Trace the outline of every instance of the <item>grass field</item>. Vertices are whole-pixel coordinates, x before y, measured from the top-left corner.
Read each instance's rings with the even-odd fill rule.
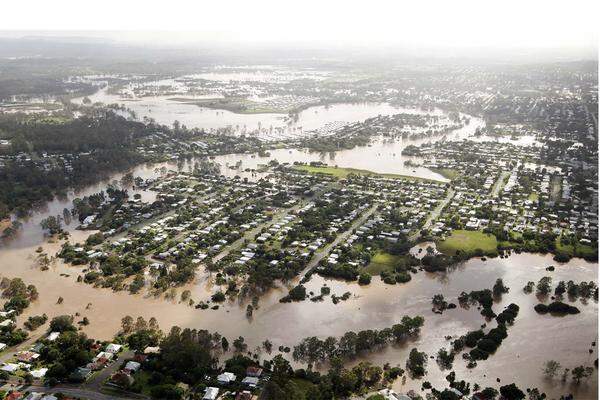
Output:
[[[579,244],[575,247],[572,245],[563,245],[560,240],[560,238],[556,238],[556,247],[557,251],[567,254],[573,257],[581,257],[592,256],[596,253],[596,249],[591,246]]]
[[[375,176],[394,179],[406,179],[428,181],[433,181],[429,179],[397,174],[383,174],[361,169],[326,166],[295,165],[294,169],[314,174],[323,174],[332,176],[339,179],[345,179],[349,174],[353,174],[369,176]]]
[[[471,252],[480,249],[486,252],[490,252],[496,250],[497,246],[497,240],[495,236],[478,231],[456,230],[445,240],[437,242],[437,249],[441,252],[447,255],[454,255],[458,249],[466,252]]]
[[[430,170],[437,173],[450,180],[453,180],[461,174],[457,171],[457,170],[445,168],[430,168]]]
[[[399,261],[401,257],[390,254],[384,252],[378,251],[371,259],[370,263],[362,270],[372,275],[379,275],[383,271],[393,271],[394,267]]]

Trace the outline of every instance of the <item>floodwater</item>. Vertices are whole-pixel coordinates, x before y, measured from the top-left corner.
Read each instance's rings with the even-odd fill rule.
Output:
[[[449,181],[441,175],[426,168],[412,166],[422,162],[422,158],[402,155],[402,150],[409,145],[417,146],[424,143],[443,140],[460,140],[470,137],[478,127],[483,126],[484,122],[477,118],[473,118],[470,124],[445,134],[424,138],[402,138],[392,139],[384,137],[375,138],[369,146],[363,146],[326,153],[318,152],[311,152],[305,149],[281,149],[269,150],[269,157],[260,157],[256,154],[233,154],[214,157],[215,161],[224,166],[234,166],[241,161],[240,170],[248,168],[255,169],[262,164],[267,164],[272,160],[276,160],[280,163],[289,163],[300,162],[307,163],[318,161],[334,166],[360,169],[372,171],[378,173],[391,173],[430,179],[445,182]]]
[[[231,338],[243,335],[251,350],[268,337],[276,347],[280,345],[292,346],[306,336],[342,336],[346,331],[388,327],[400,321],[403,315],[423,315],[426,321],[420,337],[416,341],[362,356],[360,360],[366,359],[378,364],[388,363],[403,365],[412,346],[433,356],[439,348],[450,346],[444,337],[448,335],[456,336],[478,328],[485,321],[475,308],[448,310],[441,315],[431,313],[431,299],[435,293],[443,293],[448,301],[455,301],[460,292],[490,288],[498,277],[511,289],[494,308],[497,312],[512,301],[522,307],[515,324],[509,328],[509,335],[496,353],[473,370],[468,370],[464,361],[458,356],[453,364],[458,378],[495,386],[497,377],[504,383],[516,382],[523,387],[538,386],[554,396],[566,391],[563,386],[545,381],[541,373],[542,362],[553,358],[569,368],[582,364],[591,365],[597,356],[596,350],[590,355],[591,342],[597,340],[597,303],[591,300],[585,304],[577,302],[582,313],[563,317],[536,314],[532,307],[538,302],[534,294],[524,295],[522,288],[528,280],[536,281],[543,276],[551,276],[555,284],[560,280],[597,280],[598,264],[576,259],[558,266],[554,272],[545,272],[545,267],[555,264],[549,255],[523,254],[484,261],[473,259],[444,274],[417,273],[408,284],[386,286],[376,277],[368,287],[314,276],[306,288],[318,294],[321,286],[327,284],[337,296],[349,290],[353,295],[349,300],[334,305],[329,297],[320,303],[306,302],[283,304],[277,301],[288,291],[284,288],[274,289],[261,297],[259,307],[250,320],[245,316],[246,302],[228,302],[218,310],[199,310],[176,302],[96,288],[75,281],[82,268],[67,266],[58,261],[48,271],[42,272],[35,265],[35,245],[24,246],[9,246],[3,250],[0,265],[3,276],[20,277],[38,288],[40,296],[19,319],[20,324],[29,316],[46,313],[50,316],[79,313],[89,318],[91,324],[83,329],[92,337],[109,340],[119,328],[121,318],[126,315],[157,318],[164,330],[174,325],[216,331]],[[211,284],[208,273],[200,272],[197,281],[180,290],[191,289],[194,301],[205,300],[216,290]],[[590,380],[575,388],[567,387],[568,391],[577,390],[578,398],[591,398],[597,387],[597,373]],[[429,360],[427,379],[435,385],[442,385],[447,371],[441,371],[434,360]],[[404,387],[399,379],[394,386],[401,391],[420,387],[420,382],[408,381]],[[59,249],[59,243],[43,243],[44,251],[53,254]],[[72,241],[82,241],[88,233],[74,231]],[[63,304],[55,304],[59,296],[64,298]]]
[[[298,114],[298,118],[293,121],[287,120],[285,114],[275,113],[241,114],[225,110],[207,108],[188,103],[170,100],[175,97],[186,98],[186,96],[149,96],[132,99],[124,99],[117,95],[107,93],[107,88],[103,88],[94,94],[88,96],[92,103],[100,102],[106,104],[123,104],[128,108],[135,112],[138,118],[147,117],[152,118],[160,124],[171,126],[175,120],[190,128],[199,128],[209,130],[230,127],[240,133],[249,133],[259,131],[265,133],[276,128],[284,129],[285,134],[297,134],[320,128],[328,124],[337,123],[349,123],[362,121],[380,115],[390,115],[402,113],[423,114],[432,113],[416,109],[410,109],[392,106],[386,103],[348,103],[309,107]],[[83,98],[77,98],[72,101],[77,104],[82,104]],[[442,115],[443,111],[437,110],[433,114]],[[204,97],[195,97],[199,99]]]
[[[431,111],[395,107],[385,103],[336,104],[332,105],[311,107],[299,113],[297,121],[286,121],[284,114],[238,114],[224,110],[215,110],[169,100],[169,96],[157,96],[155,97],[143,97],[133,101],[124,102],[126,106],[136,112],[138,118],[146,116],[156,119],[160,123],[170,125],[176,120],[190,127],[214,129],[230,126],[240,133],[260,130],[263,137],[272,139],[282,136],[297,137],[304,132],[322,128],[328,124],[358,122],[379,115],[391,115],[400,113],[425,114],[444,116],[444,112],[438,109]],[[378,173],[391,173],[438,180],[446,183],[446,178],[426,168],[411,166],[421,162],[420,158],[403,156],[401,151],[409,145],[417,146],[426,143],[445,140],[460,140],[472,138],[477,129],[485,126],[485,122],[479,118],[468,115],[469,123],[460,128],[443,134],[426,137],[413,137],[392,139],[378,136],[369,146],[362,146],[330,153],[319,153],[296,149],[278,149],[270,151],[270,157],[259,157],[255,154],[233,154],[215,157],[215,161],[223,165],[221,171],[225,176],[244,175],[243,169],[254,169],[273,160],[285,163],[321,161],[330,165],[368,170]],[[110,95],[105,87],[89,97],[92,102],[102,102],[107,104],[124,101],[117,95]],[[239,169],[233,170],[227,166],[235,166],[240,160],[242,163]],[[284,132],[274,133],[269,127],[281,128]],[[81,103],[82,97],[74,100],[74,102]],[[413,163],[404,165],[408,161]]]
[[[316,161],[325,163],[334,166],[360,169],[372,171],[378,173],[391,173],[430,179],[445,182],[449,181],[441,175],[426,168],[412,166],[422,163],[422,158],[402,155],[402,151],[409,145],[418,146],[422,144],[445,140],[456,141],[471,138],[477,129],[482,127],[486,124],[482,119],[470,116],[470,123],[460,128],[447,133],[428,137],[391,138],[387,137],[377,137],[367,146],[359,146],[352,149],[346,149],[333,152],[314,152],[304,149],[279,149],[269,150],[269,157],[260,157],[256,154],[232,154],[215,157],[215,161],[225,167],[222,171],[228,170],[227,166],[235,166],[241,161],[239,172],[248,169],[255,169],[260,165],[268,164],[272,160],[276,160],[280,163],[290,163],[299,162],[308,163]]]

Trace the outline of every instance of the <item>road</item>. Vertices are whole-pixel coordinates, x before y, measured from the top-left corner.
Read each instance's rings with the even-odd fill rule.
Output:
[[[416,232],[408,236],[409,241],[415,241],[420,235],[420,231],[425,230],[423,229],[428,229],[431,224],[441,213],[444,207],[450,202],[453,197],[455,193],[454,189],[450,188],[447,195],[430,214],[421,228]]]
[[[498,179],[495,183],[492,189],[491,193],[491,197],[497,197],[500,191],[504,186],[505,181],[507,177],[511,174],[511,171],[502,171]]]
[[[377,204],[375,204],[361,215],[358,219],[353,222],[349,229],[338,235],[334,240],[334,241],[325,246],[322,250],[316,252],[312,258],[309,262],[306,268],[299,274],[300,282],[310,270],[317,266],[322,259],[329,254],[331,250],[337,246],[340,242],[344,241],[347,237],[351,235],[353,231],[361,225],[375,212],[377,208]]]
[[[149,399],[147,396],[135,394],[115,393],[107,394],[97,391],[73,385],[59,385],[51,387],[33,384],[31,385],[23,385],[16,382],[12,382],[4,385],[0,388],[2,390],[11,390],[26,391],[51,394],[52,393],[61,393],[65,395],[75,397],[92,400],[130,399]]]

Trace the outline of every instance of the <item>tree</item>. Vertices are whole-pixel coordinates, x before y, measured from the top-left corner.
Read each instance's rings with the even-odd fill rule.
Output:
[[[498,297],[505,293],[508,293],[509,289],[508,287],[504,286],[502,278],[498,278],[495,283],[492,290],[494,297]]]
[[[139,316],[136,321],[135,324],[134,329],[135,331],[139,331],[147,329],[148,327],[147,323],[143,317]]]
[[[546,399],[546,394],[544,393],[540,393],[539,389],[538,388],[528,389],[528,394],[528,396],[527,394],[528,400],[542,400]]]
[[[536,289],[537,294],[540,295],[544,296],[549,294],[551,290],[551,285],[552,279],[549,277],[542,277],[538,282]]]
[[[154,386],[151,390],[151,394],[153,398],[169,400],[178,400],[182,398],[183,394],[183,390],[175,385],[167,384],[162,384],[164,385]]]
[[[31,385],[33,383],[34,379],[33,375],[30,373],[25,373],[24,377],[24,381],[27,385]]]
[[[364,272],[360,274],[359,277],[358,283],[361,285],[367,285],[371,283],[371,275],[365,272]]]
[[[582,379],[585,379],[591,376],[594,370],[590,367],[584,367],[583,365],[579,365],[581,366],[576,367],[571,371],[573,378],[573,380],[577,383],[575,384],[579,384]]]
[[[264,389],[261,391],[260,395],[259,400],[286,400],[285,394],[281,387],[274,381],[268,381],[265,385]]]
[[[157,320],[155,317],[151,317],[148,322],[148,328],[153,331],[160,331],[160,328]]]
[[[495,389],[491,387],[486,387],[485,389],[481,391],[481,393],[485,399],[494,400],[498,394],[498,391]]]
[[[441,368],[444,369],[451,369],[454,359],[454,355],[451,351],[447,351],[445,348],[441,348],[438,352],[437,357],[437,361]]]
[[[406,367],[413,377],[420,378],[424,376],[426,372],[425,367],[427,363],[427,354],[423,352],[419,352],[416,348],[413,348],[409,354],[409,357],[406,363]]]
[[[247,344],[245,343],[245,339],[241,336],[236,339],[233,342],[234,349],[238,352],[242,352],[246,350],[247,348]]]
[[[121,327],[122,331],[124,334],[128,334],[132,332],[134,324],[133,326],[134,321],[132,317],[128,315],[121,319]]]
[[[56,332],[75,331],[76,327],[73,324],[73,317],[68,315],[58,316],[53,318],[50,323],[50,330]]]
[[[53,235],[62,232],[61,217],[59,216],[49,216],[41,221],[40,224],[43,229],[47,231],[51,235]]]
[[[283,386],[291,376],[293,372],[293,370],[290,365],[290,364],[282,355],[278,354],[278,355],[274,357],[271,361],[271,370],[273,374],[273,381]]]
[[[272,343],[270,340],[266,339],[262,344],[263,347],[268,354],[270,354],[272,351],[273,344]]]
[[[547,361],[546,361],[543,367],[543,372],[546,377],[550,379],[553,379],[561,368],[561,367],[560,363],[554,360],[549,360]]]
[[[211,296],[211,300],[218,303],[218,302],[222,302],[226,300],[224,293],[220,291],[217,292]]]
[[[507,400],[521,400],[525,398],[525,394],[513,383],[511,384],[500,387],[500,394]]]

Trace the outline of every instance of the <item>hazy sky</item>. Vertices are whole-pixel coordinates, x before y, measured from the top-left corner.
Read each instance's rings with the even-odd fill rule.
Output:
[[[504,0],[500,1],[478,0],[415,0],[411,1],[391,0],[336,1],[328,0],[243,0],[237,1],[217,0],[170,0],[166,1],[130,0],[104,0],[100,2],[89,2],[78,0],[20,0],[2,5],[3,10],[0,17],[1,36],[14,36],[9,30],[71,30],[75,31],[114,30],[130,32],[94,34],[124,41],[142,41],[153,44],[188,44],[201,41],[223,41],[271,43],[290,42],[318,42],[330,44],[399,44],[408,46],[453,47],[554,48],[569,47],[597,51],[600,0]],[[142,33],[133,30],[155,31]]]

